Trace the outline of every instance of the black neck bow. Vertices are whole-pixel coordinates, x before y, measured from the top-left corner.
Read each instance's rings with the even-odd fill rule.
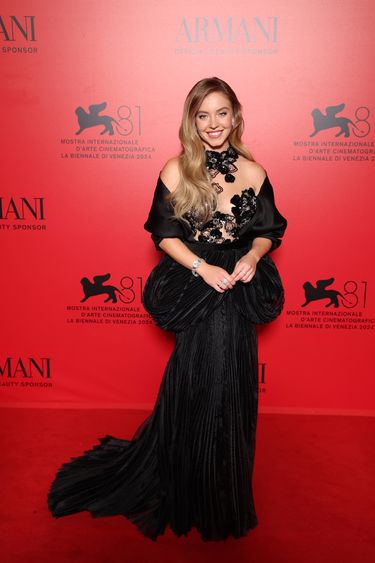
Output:
[[[233,164],[238,158],[239,154],[230,144],[228,148],[221,152],[210,150],[205,150],[206,156],[206,166],[209,172],[211,177],[214,178],[219,172],[225,175],[224,178],[226,182],[234,183],[235,178],[231,172],[235,172],[239,169]]]

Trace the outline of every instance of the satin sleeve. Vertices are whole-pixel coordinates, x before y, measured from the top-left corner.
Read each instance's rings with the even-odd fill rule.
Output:
[[[157,250],[161,251],[162,250],[159,245],[163,238],[177,238],[184,239],[185,235],[184,230],[180,222],[174,217],[172,205],[164,199],[169,192],[168,189],[162,181],[159,174],[151,206],[147,220],[144,225],[144,229],[151,233],[151,237]]]
[[[274,192],[271,182],[267,176],[258,195],[257,204],[257,209],[251,227],[251,234],[252,238],[261,237],[270,239],[272,243],[271,252],[281,245],[281,240],[287,227],[287,220],[279,211],[276,206]]]

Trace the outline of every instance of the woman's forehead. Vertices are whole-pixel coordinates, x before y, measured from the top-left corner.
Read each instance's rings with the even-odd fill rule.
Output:
[[[210,111],[224,107],[231,108],[231,104],[229,98],[224,94],[220,92],[212,92],[205,97],[202,102],[199,108],[199,111]]]

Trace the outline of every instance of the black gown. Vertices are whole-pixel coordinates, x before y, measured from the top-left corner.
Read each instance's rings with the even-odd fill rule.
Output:
[[[144,536],[156,541],[168,525],[177,536],[186,535],[193,526],[198,530],[203,541],[222,540],[230,536],[239,538],[257,525],[252,486],[258,402],[258,369],[256,324],[271,322],[280,314],[284,301],[283,286],[274,262],[268,253],[259,260],[255,275],[249,283],[237,282],[231,290],[219,293],[165,253],[147,278],[142,297],[143,305],[159,327],[176,333],[175,346],[167,363],[152,413],[138,428],[131,439],[120,439],[107,434],[91,449],[62,465],[58,471],[48,493],[48,507],[55,518],[87,510],[94,517],[123,515],[136,525]],[[288,223],[276,208],[272,186],[267,175],[257,196],[250,187],[232,198],[232,214],[214,213],[212,220],[203,225],[187,214],[188,223],[173,218],[170,204],[163,199],[168,192],[159,175],[150,212],[144,227],[150,232],[156,248],[163,237],[179,237],[197,255],[231,273],[237,260],[250,249],[253,238],[260,236],[272,240],[271,252],[279,246]]]

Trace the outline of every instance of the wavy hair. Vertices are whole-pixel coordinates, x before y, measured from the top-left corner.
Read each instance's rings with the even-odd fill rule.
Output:
[[[236,149],[239,154],[250,160],[255,160],[241,140],[244,128],[244,123],[242,113],[242,107],[233,89],[224,81],[216,77],[202,79],[195,84],[186,97],[179,133],[182,149],[178,157],[180,180],[174,191],[167,196],[174,209],[174,214],[177,219],[185,219],[184,215],[188,212],[194,212],[196,218],[201,221],[208,221],[217,205],[217,194],[211,183],[211,179],[206,167],[206,157],[202,141],[197,131],[195,120],[197,114],[205,97],[215,91],[224,94],[229,100],[232,108],[234,124],[228,138],[229,143]]]

